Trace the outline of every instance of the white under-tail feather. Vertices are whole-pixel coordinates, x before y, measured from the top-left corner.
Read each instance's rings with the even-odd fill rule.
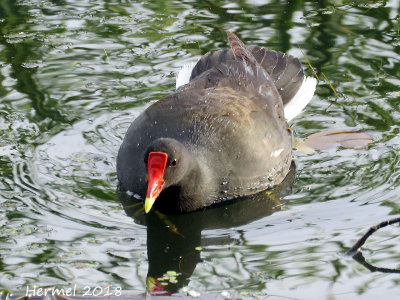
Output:
[[[196,63],[191,63],[189,64],[185,64],[180,70],[177,76],[176,77],[176,89],[180,88],[179,87],[184,85],[188,83],[190,79],[192,71]]]
[[[312,77],[308,77],[304,76],[303,82],[301,86],[295,95],[284,107],[284,115],[287,122],[291,120],[301,113],[302,111],[307,105],[311,100],[314,94],[316,88],[317,80]],[[180,70],[176,78],[176,89],[188,83],[193,69],[196,63],[189,64],[185,64]]]
[[[307,77],[305,76],[302,84],[300,88],[295,95],[284,107],[284,115],[287,122],[288,122],[301,113],[302,111],[307,105],[311,100],[314,94],[316,88],[317,80],[312,77]]]

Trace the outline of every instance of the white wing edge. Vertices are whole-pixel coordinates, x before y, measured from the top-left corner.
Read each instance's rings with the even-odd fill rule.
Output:
[[[284,108],[284,113],[286,121],[288,122],[294,118],[302,112],[302,111],[307,105],[311,100],[314,94],[317,84],[317,80],[313,77],[304,77],[303,82],[300,88],[296,94],[291,100],[291,101],[286,104]]]
[[[196,64],[197,63],[188,63],[190,64],[185,64],[179,71],[176,77],[176,89],[188,83],[190,79],[191,74],[193,69]]]

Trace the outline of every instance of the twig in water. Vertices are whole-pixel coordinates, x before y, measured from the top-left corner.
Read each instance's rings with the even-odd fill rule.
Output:
[[[396,169],[396,165],[398,160],[400,150],[400,146],[397,150],[397,152],[395,156],[394,161],[392,165],[392,172],[394,173]]]
[[[400,17],[398,17],[398,27],[397,34],[399,37],[400,27]]]
[[[323,72],[321,72],[324,77],[327,81],[329,85],[333,91],[336,97],[337,99],[338,97],[337,93],[335,89],[327,77]]]
[[[310,62],[307,58],[302,50],[302,48],[298,45],[299,48],[303,56],[307,62],[311,69],[314,75],[318,81],[320,81],[319,78],[316,73],[313,67]]]
[[[365,233],[363,237],[356,242],[346,253],[346,255],[354,255],[354,254],[366,241],[372,234],[381,228],[391,225],[395,223],[399,223],[400,221],[400,217],[392,219],[380,223],[370,228],[367,233]]]
[[[372,265],[367,262],[361,252],[357,252],[352,258],[359,263],[365,267],[372,272],[391,273],[400,273],[400,270],[387,268],[377,267]]]

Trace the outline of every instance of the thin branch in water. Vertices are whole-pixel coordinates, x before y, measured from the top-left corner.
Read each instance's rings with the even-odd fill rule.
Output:
[[[380,223],[370,228],[367,233],[365,233],[363,237],[358,240],[346,253],[346,255],[354,255],[354,254],[366,241],[372,234],[381,228],[391,225],[395,223],[400,223],[400,217],[392,219]]]
[[[336,97],[337,99],[338,97],[337,93],[336,91],[332,84],[327,77],[323,72],[321,72],[324,77],[327,81],[330,87],[333,91]]]
[[[377,267],[372,265],[367,262],[361,252],[357,252],[352,258],[359,263],[365,267],[372,272],[391,273],[400,273],[400,270],[387,268]]]
[[[398,160],[400,150],[400,146],[397,150],[397,152],[395,156],[394,161],[392,165],[392,172],[394,173],[396,171],[396,167]]]
[[[300,46],[299,44],[298,47],[300,50],[303,56],[307,62],[312,71],[314,75],[318,81],[319,82],[320,80],[313,67],[308,59],[305,55]]]

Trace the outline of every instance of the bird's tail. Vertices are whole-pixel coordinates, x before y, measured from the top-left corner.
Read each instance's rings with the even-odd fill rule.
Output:
[[[284,108],[285,119],[289,121],[299,114],[311,100],[315,91],[317,82],[315,78],[305,76],[303,69],[299,60],[292,56],[288,56],[281,52],[270,50],[257,46],[245,46],[243,43],[235,34],[228,32],[228,39],[232,49],[221,50],[210,52],[202,56],[191,71],[191,77],[185,75],[187,82],[180,80],[184,84],[210,69],[231,60],[243,60],[250,64],[259,64],[269,75],[281,97]],[[186,75],[190,72],[189,68],[184,68]]]

